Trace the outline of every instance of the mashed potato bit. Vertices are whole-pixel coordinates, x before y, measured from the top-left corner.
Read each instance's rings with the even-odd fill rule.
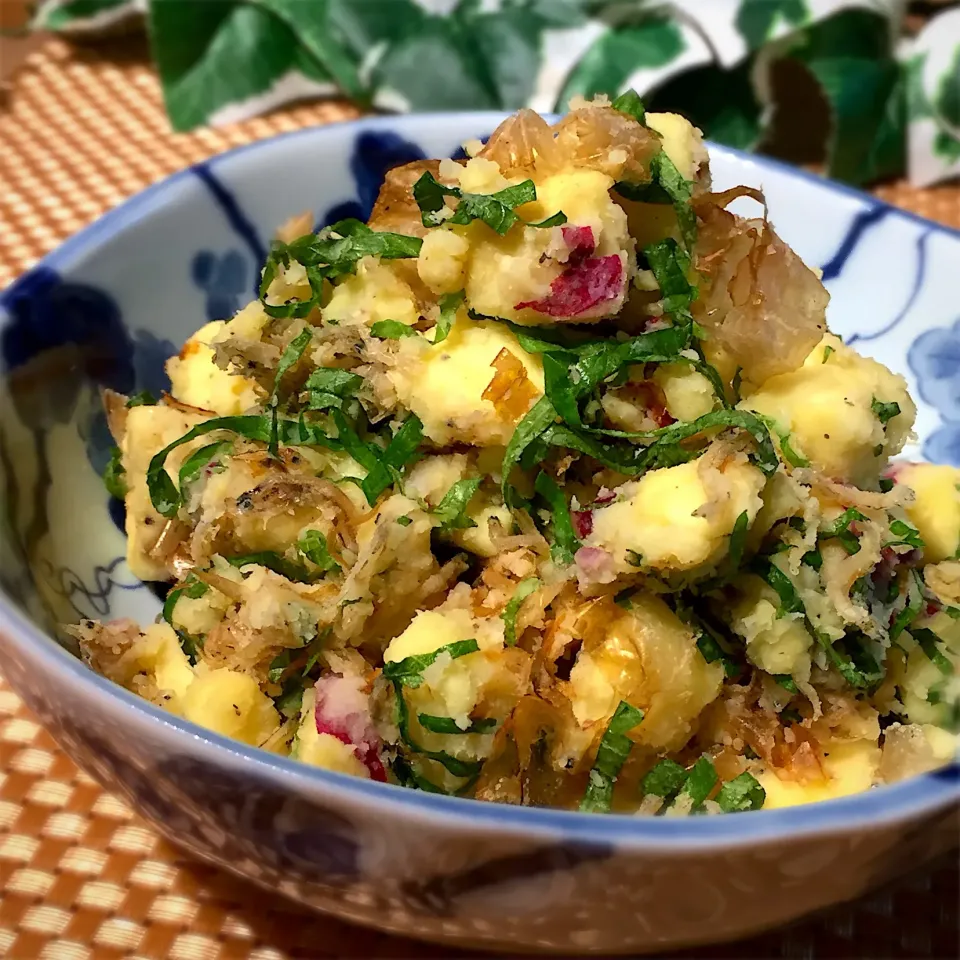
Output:
[[[476,639],[481,651],[454,659],[444,652],[423,672],[424,683],[407,694],[408,700],[417,711],[452,718],[463,728],[469,726],[470,713],[480,700],[484,687],[496,674],[496,666],[486,654],[502,648],[503,640],[502,624],[498,621],[477,621],[467,609],[451,607],[442,610],[426,611],[417,614],[410,626],[387,646],[383,657],[386,663],[395,662],[420,654],[430,653],[458,641]]]
[[[779,778],[773,771],[762,771],[756,775],[766,793],[765,809],[775,809],[842,797],[865,791],[876,783],[882,753],[876,743],[869,741],[852,741],[825,745],[823,766],[825,778],[808,784]]]
[[[912,428],[917,409],[907,393],[906,381],[872,359],[861,356],[828,333],[797,371],[773,377],[743,401],[740,406],[772,417],[782,429],[790,430],[796,449],[829,477],[861,484],[867,483],[885,467],[890,457],[900,452]],[[895,404],[899,412],[886,419],[894,408],[881,406]]]
[[[545,229],[511,233],[501,238],[483,225],[475,224],[469,228],[471,248],[465,286],[467,299],[479,314],[513,320],[522,324],[541,324],[551,319],[533,308],[518,309],[519,304],[540,300],[549,294],[553,283],[566,268],[567,255],[561,247],[555,252],[558,242],[556,230]],[[570,170],[547,178],[537,184],[537,200],[520,208],[518,212],[527,222],[540,222],[562,211],[571,227],[589,228],[595,247],[589,255],[597,258],[617,254],[627,259],[634,249],[625,213],[610,196],[613,179],[598,171]],[[583,323],[616,311],[621,301],[617,300],[614,305],[606,304],[576,317]]]
[[[708,158],[701,131],[690,123],[686,118],[674,113],[646,113],[646,124],[662,136],[662,149],[670,158],[682,176],[688,180],[696,180],[701,167],[706,165]]]
[[[224,321],[211,321],[199,330],[182,348],[179,355],[170,359],[167,364],[167,372],[171,382],[171,394],[184,403],[224,416],[241,415],[261,401],[261,393],[253,381],[220,368],[214,361],[214,351],[209,344],[215,341],[227,325]]]
[[[765,481],[759,470],[745,463],[731,463],[723,471],[713,470],[722,492],[716,499],[707,494],[697,462],[650,471],[640,481],[626,484],[618,490],[616,502],[594,511],[592,532],[586,544],[612,553],[615,571],[623,574],[641,567],[669,570],[683,570],[698,567],[717,559],[739,516],[745,512],[751,522],[761,508],[760,492]],[[709,503],[716,507],[705,515]]]
[[[907,505],[907,512],[912,523],[916,526],[924,543],[924,560],[931,563],[956,558],[960,549],[960,468],[944,465],[922,464],[917,463],[896,468],[896,480],[914,490],[915,499]]]
[[[257,681],[251,676],[226,669],[216,669],[201,672],[187,688],[180,700],[183,716],[205,728],[252,745],[261,745],[280,726],[280,719],[271,699],[261,692]]]
[[[716,405],[716,394],[713,387],[707,378],[688,364],[681,363],[661,364],[653,375],[653,382],[662,390],[667,411],[676,420],[691,421],[710,412]]]
[[[301,718],[290,754],[302,762],[359,777],[369,777],[368,769],[357,756],[355,747],[331,734],[318,732],[316,717],[316,691],[310,688],[304,694]]]
[[[415,324],[421,316],[420,306],[411,288],[399,275],[394,264],[367,258],[360,263],[356,273],[335,287],[329,303],[325,309],[326,319],[341,324],[361,324],[369,326],[378,321],[393,320],[409,325]]]
[[[805,683],[809,679],[811,668],[810,653],[814,640],[798,615],[782,616],[777,595],[757,577],[750,577],[745,588],[732,609],[731,627],[745,640],[747,655],[751,662],[770,674],[791,676]]]
[[[525,353],[509,329],[494,321],[469,321],[459,317],[445,341],[435,346],[408,338],[401,340],[399,358],[388,374],[400,401],[421,419],[425,436],[441,446],[462,440],[478,446],[506,445],[521,415],[503,417],[492,401],[481,398],[497,372],[492,365],[502,350],[506,350],[521,363],[536,398],[543,394],[543,367],[539,356]]]
[[[178,703],[195,679],[194,671],[181,648],[179,640],[173,629],[164,623],[149,626],[134,652],[137,661],[141,668],[152,675],[159,690],[172,695]]]
[[[121,447],[127,490],[125,528],[127,536],[127,562],[133,574],[143,580],[165,580],[170,576],[166,562],[153,552],[167,520],[157,512],[152,503],[147,486],[146,473],[153,455],[185,434],[204,418],[198,414],[183,413],[172,407],[160,405],[140,405],[127,411],[125,433]],[[199,440],[176,449],[167,460],[167,471],[176,471],[192,450],[202,445],[203,441]]]

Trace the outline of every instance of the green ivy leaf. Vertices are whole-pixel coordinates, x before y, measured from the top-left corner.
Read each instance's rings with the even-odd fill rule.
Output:
[[[203,124],[220,109],[265,94],[283,75],[296,70],[316,81],[330,83],[333,78],[327,69],[304,51],[290,27],[262,6],[238,2],[194,3],[181,0],[152,0],[149,9],[149,30],[153,56],[157,64],[168,114],[174,129],[184,131]]]
[[[863,10],[847,10],[827,19],[809,29],[791,51],[791,55],[804,65],[819,84],[830,108],[833,126],[828,147],[828,175],[851,183],[862,184],[901,171],[904,165],[907,87],[903,71],[890,55],[888,22],[885,18]]]
[[[934,141],[934,150],[937,155],[948,164],[953,164],[960,161],[960,139],[953,137],[945,131],[939,131]]]
[[[513,111],[526,105],[534,90],[540,63],[540,35],[538,19],[525,9],[513,8],[481,16],[466,26],[465,31],[476,46],[482,62],[489,75],[488,85],[492,87],[500,108]]]
[[[372,48],[386,41],[398,42],[419,32],[427,18],[426,11],[413,0],[328,0],[330,28],[358,61]]]
[[[659,112],[680,112],[702,130],[705,136],[718,142],[741,149],[753,149],[762,137],[762,109],[755,92],[752,79],[753,60],[748,60],[735,68],[725,69],[715,65],[708,65],[685,71],[669,80],[646,98],[649,110]]]
[[[795,26],[803,24],[810,15],[804,0],[742,0],[736,18],[736,27],[751,51],[759,48],[772,36],[779,21]]]
[[[33,17],[31,24],[32,29],[69,33],[92,32],[105,29],[139,12],[136,0],[47,0],[40,4]]]
[[[572,96],[581,95],[589,98],[602,92],[612,96],[620,92],[632,74],[639,69],[661,67],[671,62],[683,52],[686,45],[678,25],[665,16],[647,18],[638,23],[609,30],[599,37],[575,67],[557,99],[556,110],[565,110]]]
[[[375,86],[400,97],[410,111],[427,110],[490,109],[499,106],[496,92],[491,87],[480,51],[470,37],[464,34],[453,20],[427,17],[417,31],[391,44],[373,71]]]
[[[305,8],[303,0],[251,0],[256,4],[272,13],[292,30],[303,47],[336,82],[345,94],[354,99],[364,99],[364,91],[359,78],[356,60],[338,43],[330,29],[329,0],[310,0],[309,7]]]
[[[955,128],[960,128],[960,43],[955,50],[952,64],[942,76],[934,105],[935,109],[946,123]]]
[[[933,111],[923,86],[923,70],[926,59],[926,54],[917,54],[909,59],[903,66],[906,80],[906,92],[908,113],[911,120],[915,120],[932,117]]]

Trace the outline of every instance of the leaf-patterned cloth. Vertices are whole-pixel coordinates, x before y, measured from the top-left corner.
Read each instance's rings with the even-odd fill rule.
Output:
[[[343,94],[376,108],[399,111],[533,108],[543,112],[565,109],[571,98],[636,89],[653,109],[674,109],[689,115],[714,140],[751,150],[762,143],[774,110],[772,67],[787,58],[805,68],[820,87],[832,114],[826,161],[830,175],[858,184],[902,172],[907,164],[912,181],[922,187],[960,172],[960,9],[944,10],[913,40],[900,39],[905,0],[329,0],[43,0],[34,19],[38,28],[79,34],[114,28],[144,14],[172,125],[178,129],[240,120],[301,97]]]

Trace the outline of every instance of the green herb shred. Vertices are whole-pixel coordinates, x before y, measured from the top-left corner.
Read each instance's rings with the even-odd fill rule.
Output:
[[[462,479],[454,483],[431,513],[439,522],[440,530],[451,530],[471,528],[476,526],[476,522],[469,517],[466,512],[470,502],[475,495],[481,483],[480,477]]]
[[[142,390],[133,395],[128,398],[125,405],[128,409],[140,406],[151,406],[157,404],[157,400],[149,390]]]
[[[165,599],[162,610],[162,617],[177,635],[182,649],[190,662],[194,665],[199,662],[200,649],[202,648],[202,639],[177,626],[174,620],[175,607],[181,598],[198,599],[207,593],[209,587],[192,575],[188,575],[187,579],[181,584],[170,590]]]
[[[465,225],[477,219],[481,220],[500,235],[505,235],[520,218],[514,211],[518,207],[537,199],[536,188],[531,179],[489,195],[467,193],[456,187],[447,187],[437,181],[431,172],[425,172],[413,187],[413,195],[421,212],[421,219],[424,226],[435,227],[445,222],[456,225]],[[444,214],[446,197],[459,199],[455,213],[447,218]]]
[[[897,402],[883,402],[874,397],[871,402],[871,410],[877,417],[882,425],[886,426],[890,420],[897,416],[901,413],[901,408]]]
[[[420,713],[417,720],[423,728],[434,733],[450,735],[460,735],[484,733],[489,733],[497,727],[498,723],[495,718],[484,718],[472,721],[466,728],[460,728],[453,718],[437,716]]]
[[[642,100],[635,90],[630,89],[613,100],[611,104],[612,108],[631,117],[641,124],[645,123],[645,108]]]
[[[418,238],[374,230],[357,219],[345,219],[326,228],[316,235],[308,234],[290,243],[274,242],[262,272],[259,296],[265,312],[275,318],[305,317],[321,303],[324,281],[333,281],[355,272],[358,262],[365,257],[372,256],[384,259],[398,259],[417,258],[423,241]],[[280,266],[288,267],[293,260],[304,267],[311,295],[305,301],[293,298],[281,304],[269,303],[268,289],[276,277]]]
[[[641,723],[644,715],[641,710],[622,700],[618,705],[600,742],[595,762],[589,776],[588,786],[578,808],[587,812],[608,812],[611,807],[614,784],[633,746],[633,742],[626,734]]]
[[[103,471],[102,477],[104,485],[111,496],[122,501],[128,492],[125,473],[125,468],[122,461],[122,453],[119,446],[112,446],[110,453],[110,458]]]
[[[937,644],[944,642],[931,629],[924,627],[912,627],[910,631],[911,636],[915,639],[925,655],[937,668],[943,674],[948,677],[952,676],[954,672],[953,664],[941,651]]]
[[[701,756],[694,764],[689,772],[681,794],[688,796],[692,802],[691,811],[697,811],[702,807],[717,783],[718,777],[712,761],[707,756]]]
[[[190,485],[197,481],[202,473],[215,462],[221,454],[225,454],[232,450],[233,444],[232,440],[220,440],[201,447],[184,460],[178,475],[178,483],[181,497],[186,497],[186,492]]]
[[[641,788],[644,795],[654,795],[669,800],[675,797],[686,783],[687,777],[687,770],[678,763],[668,758],[659,761],[644,777]]]
[[[535,489],[548,503],[552,513],[551,531],[553,540],[551,550],[554,561],[561,565],[573,564],[575,552],[579,549],[580,543],[574,531],[568,503],[565,495],[553,477],[546,473],[540,471],[535,482]]]
[[[765,803],[766,797],[765,790],[752,774],[745,772],[735,778],[723,784],[716,798],[719,806],[724,813],[730,813],[761,809]]]
[[[480,650],[476,639],[466,639],[443,646],[429,653],[413,655],[398,661],[387,661],[383,667],[383,676],[387,679],[411,688],[419,687],[423,681],[422,672],[444,654],[448,654],[453,660]]]
[[[865,522],[869,519],[857,510],[850,507],[831,523],[822,528],[819,535],[820,539],[828,539],[835,538],[839,540],[846,552],[852,555],[857,553],[861,549],[858,537],[849,528],[853,522]]]
[[[314,579],[304,565],[296,561],[291,561],[274,551],[260,551],[247,554],[226,558],[231,565],[238,568],[250,565],[262,566],[293,582],[310,582]]]
[[[889,630],[889,635],[891,642],[896,642],[904,631],[919,617],[924,607],[923,582],[918,571],[912,569],[907,579],[907,588],[902,597],[903,606],[898,609]]]
[[[312,563],[322,572],[339,572],[341,568],[329,551],[326,539],[323,533],[318,530],[309,530],[302,534],[297,544],[298,551]]]
[[[821,631],[816,628],[806,612],[805,606],[790,577],[772,562],[763,558],[756,558],[751,568],[753,572],[760,576],[777,593],[780,600],[779,617],[791,613],[799,613],[803,615],[803,622],[806,628],[825,652],[829,660],[848,683],[860,689],[870,688],[876,679],[871,669],[864,669],[864,665],[858,665],[850,655],[846,654]]]
[[[795,681],[791,675],[787,674],[771,674],[772,677],[778,685],[788,692],[795,695],[798,693],[798,688]]]
[[[626,199],[647,203],[672,204],[676,214],[681,235],[688,250],[692,250],[695,244],[697,235],[697,222],[696,215],[690,203],[693,184],[684,178],[667,154],[662,150],[652,158],[650,165],[651,180],[643,182],[632,182],[620,181],[615,184],[615,190]]]
[[[384,319],[373,323],[370,328],[370,333],[374,338],[397,340],[406,337],[416,337],[420,336],[419,332],[413,327],[396,320]]]
[[[164,463],[171,452],[182,445],[207,434],[221,430],[268,444],[273,436],[274,423],[271,417],[256,415],[241,416],[217,417],[198,424],[182,436],[157,453],[151,460],[146,473],[147,486],[154,509],[165,517],[175,517],[182,503],[180,492],[164,468]],[[280,419],[276,424],[278,440],[291,445],[320,446],[333,450],[344,448],[338,439],[327,436],[319,426],[308,424],[301,418],[297,421]]]
[[[917,529],[908,523],[899,519],[894,519],[890,525],[890,531],[897,539],[891,540],[884,543],[883,547],[900,546],[908,546],[914,549],[922,550],[924,547],[924,542]]]
[[[465,291],[461,291],[444,295],[439,302],[439,319],[435,329],[433,341],[435,345],[440,343],[446,339],[455,320],[459,308],[465,301]]]
[[[743,511],[736,520],[730,536],[728,551],[729,562],[734,570],[739,569],[743,559],[750,523],[749,513]]]
[[[394,689],[396,712],[396,721],[402,743],[408,750],[425,758],[439,763],[454,776],[474,780],[479,774],[482,767],[482,761],[464,761],[443,751],[434,751],[424,748],[412,735],[410,729],[409,711],[406,701],[403,687],[411,685],[400,678],[392,677]]]
[[[505,645],[512,646],[517,643],[516,624],[516,618],[525,599],[541,587],[541,581],[535,577],[529,577],[519,582],[512,596],[501,613],[501,618],[504,624]]]
[[[343,407],[348,398],[354,396],[363,384],[363,378],[356,374],[346,370],[337,368],[318,368],[311,373],[305,384],[305,389],[309,392],[308,407],[315,410],[320,410]]]

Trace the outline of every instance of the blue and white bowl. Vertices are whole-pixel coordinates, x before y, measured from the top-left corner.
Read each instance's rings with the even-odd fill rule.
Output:
[[[164,385],[163,362],[203,321],[226,316],[252,297],[269,238],[278,223],[310,206],[320,224],[349,215],[367,217],[387,168],[423,156],[454,156],[461,141],[490,133],[501,118],[487,113],[376,119],[306,130],[241,148],[189,169],[143,192],[63,245],[0,296],[0,486],[3,509],[0,537],[0,668],[70,754],[175,842],[198,856],[323,911],[397,933],[490,948],[560,950],[573,952],[650,951],[739,937],[848,897],[956,842],[960,765],[853,797],[800,808],[717,817],[657,819],[510,807],[442,797],[346,777],[253,750],[165,713],[93,673],[55,639],[58,625],[85,617],[154,619],[161,601],[125,567],[121,522],[99,479],[110,445],[98,389],[159,391]],[[832,298],[829,321],[835,332],[906,376],[918,404],[918,443],[906,455],[960,464],[960,309],[956,295],[960,234],[890,208],[871,198],[769,161],[715,146],[711,152],[716,189],[744,183],[764,188],[778,232],[811,264],[821,267]]]

